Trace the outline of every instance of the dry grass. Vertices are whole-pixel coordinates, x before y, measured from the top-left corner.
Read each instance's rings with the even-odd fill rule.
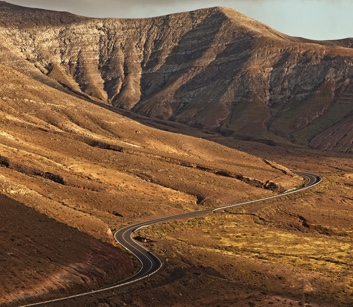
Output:
[[[6,66],[0,66],[0,80],[4,85],[0,90],[0,167],[0,192],[54,219],[102,241],[112,244],[112,231],[129,223],[154,217],[170,215],[231,202],[270,195],[275,192],[263,188],[267,181],[274,181],[279,188],[287,189],[301,184],[301,179],[293,175],[289,170],[267,161],[205,140],[161,131],[147,127],[107,109],[105,105],[79,99],[39,83]],[[5,257],[3,266],[15,268],[2,274],[3,280],[7,280],[6,293],[16,292],[18,282],[28,273],[25,268],[38,260],[29,257],[26,263],[14,265],[13,257]],[[54,282],[50,287],[41,283],[49,278],[46,272],[34,271],[27,275],[39,285],[35,293],[53,293],[60,287]],[[56,273],[62,270],[64,277],[67,267],[75,266],[75,258],[68,257],[67,264],[58,263],[54,254],[51,258],[57,267]],[[64,288],[72,290],[70,279],[79,280],[80,273],[73,269],[72,277],[63,279]],[[35,243],[42,232],[48,231],[46,226],[30,235]],[[46,238],[51,248],[56,248],[56,242]],[[6,244],[10,250],[12,242],[4,238]],[[89,265],[83,274],[91,275]],[[111,280],[111,275],[103,277],[105,281]],[[59,229],[54,222],[54,233]],[[9,232],[15,231],[10,223]],[[113,277],[115,281],[120,279],[120,275]],[[36,243],[28,251],[35,249]],[[125,266],[131,272],[131,267]]]
[[[230,288],[233,281],[263,292],[263,296],[282,297],[282,304],[284,298],[295,297],[300,302],[302,294],[302,280],[304,280],[306,299],[311,303],[334,306],[348,304],[353,300],[353,275],[351,271],[353,232],[352,224],[353,218],[353,200],[351,196],[350,175],[335,176],[328,177],[322,186],[318,187],[315,191],[270,202],[263,205],[255,205],[188,221],[181,221],[155,226],[141,231],[141,235],[156,241],[151,247],[168,259],[168,263],[177,266],[186,264],[193,267],[211,267],[224,277]]]
[[[260,306],[267,304],[290,306],[301,300],[301,280],[305,279],[305,293],[312,306],[343,304],[352,298],[352,277],[349,272],[352,216],[351,160],[348,156],[327,154],[296,148],[288,149],[244,142],[209,137],[255,154],[262,158],[258,158],[215,143],[149,128],[96,105],[53,90],[5,67],[1,67],[3,78],[7,78],[7,87],[0,90],[1,135],[0,158],[1,165],[0,186],[2,192],[53,218],[101,240],[112,243],[111,231],[131,222],[260,197],[274,193],[254,185],[271,179],[286,189],[301,184],[301,180],[291,174],[289,170],[271,161],[275,160],[291,168],[315,171],[319,160],[320,169],[326,176],[325,182],[313,192],[306,192],[305,198],[287,197],[282,200],[184,222],[176,222],[147,229],[144,234],[156,240],[151,247],[167,259],[167,268],[159,277],[132,290],[120,290],[122,297],[107,293],[102,297],[83,299],[81,305],[95,305],[98,300],[111,306],[125,304],[142,306],[152,304],[162,306],[171,301],[186,306],[193,302],[212,306],[218,303],[212,297],[222,296],[222,304],[226,306],[236,302],[240,307],[243,302]],[[3,275],[14,276],[7,279],[6,292],[12,293],[27,272],[10,257],[5,257],[6,267],[12,267],[16,274],[9,270]],[[44,266],[42,274],[40,270],[28,274],[30,280],[41,282],[48,278]],[[66,264],[58,263],[56,269],[65,271]],[[35,291],[54,292],[43,286]],[[42,232],[38,231],[33,236],[34,243]],[[71,258],[66,260],[71,267],[76,260]],[[71,282],[65,278],[64,284],[70,288]],[[132,294],[137,290],[142,294],[138,298]],[[38,260],[29,258],[26,265]],[[23,90],[17,91],[19,84]],[[10,248],[11,242],[5,240]]]
[[[95,36],[104,52],[95,47],[88,27],[59,27],[82,19],[74,16],[19,9],[10,14],[3,3],[5,21],[8,16],[15,30],[1,31],[3,63],[9,62],[29,76],[0,64],[0,192],[24,203],[20,204],[6,198],[0,208],[0,230],[2,237],[0,244],[0,303],[10,304],[85,290],[119,280],[133,271],[131,259],[113,246],[112,233],[114,229],[133,222],[267,196],[302,184],[302,180],[288,169],[319,171],[325,175],[325,181],[320,187],[302,194],[187,221],[178,221],[145,229],[141,234],[154,240],[148,246],[163,257],[167,265],[159,276],[138,285],[63,304],[82,306],[195,306],[262,306],[266,305],[297,306],[303,291],[311,306],[349,306],[353,300],[352,253],[352,156],[313,151],[292,146],[290,139],[308,145],[314,135],[336,122],[351,110],[345,106],[351,102],[350,88],[330,107],[332,92],[339,93],[329,83],[312,96],[293,109],[289,107],[272,122],[275,135],[268,131],[264,123],[269,119],[270,113],[264,101],[271,101],[266,89],[271,87],[269,74],[276,59],[288,46],[284,37],[280,48],[259,42],[255,62],[250,60],[254,37],[250,35],[242,44],[234,43],[234,23],[249,30],[261,29],[279,42],[278,33],[224,9],[177,15],[183,20],[178,36],[167,35],[162,53],[155,39],[161,33],[158,24],[153,25],[146,43],[126,45],[123,49],[131,54],[115,64],[108,49],[116,54],[125,39],[124,35],[108,41],[112,48],[104,47],[104,35]],[[175,119],[212,129],[223,126],[225,135],[234,133],[269,144],[286,144],[283,148],[236,140],[206,131],[198,131],[182,125],[135,115],[142,122],[176,132],[172,134],[145,126],[118,114],[116,109],[101,102],[116,96],[121,78],[103,72],[109,66],[127,77],[123,80],[124,98],[114,102],[126,106],[138,102],[141,88],[152,99],[139,111],[168,119],[179,101],[200,101],[194,106],[191,102]],[[185,56],[170,38],[179,37],[181,43],[189,46],[189,34],[196,37],[205,24],[192,30],[192,22],[206,21],[212,12],[218,12],[211,31],[193,41],[195,52]],[[80,55],[74,47],[63,52],[61,38],[67,36],[64,40],[80,42]],[[151,59],[144,64],[150,73],[140,72],[142,56]],[[170,61],[193,69],[171,69]],[[61,25],[47,28],[42,34],[34,25]],[[141,31],[137,30],[127,40],[141,39]],[[264,188],[268,182],[275,182],[276,192]],[[338,142],[338,149],[349,149],[349,144]],[[139,27],[146,28],[150,21],[139,20]],[[75,95],[57,84],[55,80],[75,91]],[[227,62],[220,77],[218,63]],[[148,47],[147,54],[133,47]],[[220,103],[217,112],[212,106],[213,102]],[[27,30],[18,32],[17,25],[22,25]],[[230,147],[203,140],[200,136]],[[247,154],[229,147],[240,149],[256,155]],[[118,25],[126,25],[131,21],[121,21]],[[249,97],[236,103],[237,97]],[[244,71],[249,71],[250,76],[242,76]],[[203,88],[208,81],[213,86]],[[252,63],[245,70],[245,62]],[[337,56],[333,47],[330,54]],[[234,62],[237,54],[243,56]]]

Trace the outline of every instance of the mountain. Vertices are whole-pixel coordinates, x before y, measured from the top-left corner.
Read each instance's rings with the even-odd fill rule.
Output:
[[[37,81],[18,71],[5,65],[0,65],[0,183],[0,194],[8,196],[22,204],[0,197],[1,251],[1,277],[7,282],[0,285],[0,305],[17,306],[73,293],[83,292],[117,282],[132,274],[134,269],[132,259],[121,249],[113,248],[113,231],[129,223],[201,209],[270,195],[301,185],[302,180],[287,169],[272,161],[259,158],[205,140],[150,128],[120,115],[103,105],[75,97]]]
[[[148,239],[146,246],[157,254],[166,264],[153,278],[129,287],[73,298],[62,304],[70,306],[165,306],[173,303],[181,305],[298,305],[306,295],[312,306],[350,305],[352,294],[350,269],[351,265],[352,185],[353,171],[350,154],[312,150],[294,143],[325,149],[349,152],[351,104],[350,64],[352,39],[318,42],[289,37],[229,9],[216,8],[149,19],[93,19],[67,13],[25,8],[0,2],[0,258],[0,305],[19,306],[100,288],[117,282],[137,271],[138,265],[129,254],[115,244],[112,234],[115,230],[131,223],[274,195],[304,183],[291,169],[318,172],[325,178],[320,185],[310,190],[224,211],[185,221],[175,221],[144,229],[136,235]],[[203,138],[239,146],[259,156],[251,155]],[[291,146],[273,147],[278,143]]]
[[[238,139],[255,140],[271,144],[291,142],[319,149],[352,153],[353,149],[353,86],[351,82],[353,61],[352,39],[336,41],[315,41],[287,36],[272,29],[233,10],[219,7],[147,19],[95,19],[77,16],[71,14],[24,8],[0,2],[0,13],[1,63],[8,65],[46,84],[101,101],[146,116],[174,121],[218,132]]]
[[[44,66],[22,59],[16,49],[8,49],[8,40],[0,40],[3,47],[1,61],[11,64],[0,64],[0,194],[11,198],[0,197],[1,269],[2,282],[0,289],[0,305],[17,306],[73,293],[83,292],[117,282],[133,274],[135,267],[130,256],[121,249],[112,247],[114,230],[133,222],[197,210],[271,195],[301,185],[303,180],[286,168],[268,159],[259,158],[206,140],[150,128],[116,113],[114,107],[83,97],[78,90],[75,95],[42,72]],[[60,28],[51,13],[46,13],[55,26]],[[37,22],[34,14],[27,22]],[[28,30],[18,30],[21,35]]]

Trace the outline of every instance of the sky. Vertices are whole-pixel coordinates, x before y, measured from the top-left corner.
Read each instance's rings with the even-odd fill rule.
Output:
[[[232,8],[250,17],[262,22],[279,31],[289,35],[321,40],[327,39],[337,39],[353,37],[353,0],[73,0],[4,0],[7,2],[24,6],[71,12],[80,15],[92,17],[98,17],[135,18],[159,16],[177,12],[188,11],[207,7],[222,6]]]

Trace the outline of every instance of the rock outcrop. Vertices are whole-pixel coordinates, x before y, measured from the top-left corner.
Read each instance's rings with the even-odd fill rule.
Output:
[[[229,136],[274,144],[288,141],[321,149],[353,153],[353,60],[352,39],[322,42],[290,37],[276,31],[233,10],[220,7],[147,19],[91,19],[70,14],[23,8],[0,2],[0,62],[13,67],[49,85],[68,89],[73,92],[94,97],[107,103],[145,115],[182,122],[194,126],[217,131]]]

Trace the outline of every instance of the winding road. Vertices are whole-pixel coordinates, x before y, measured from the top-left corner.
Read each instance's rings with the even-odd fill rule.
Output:
[[[300,192],[311,188],[321,183],[322,179],[319,175],[305,172],[296,172],[296,174],[301,176],[306,179],[306,183],[302,187],[277,195],[259,199],[240,203],[226,206],[198,211],[172,216],[151,220],[127,226],[115,232],[114,236],[115,240],[138,259],[141,265],[139,271],[132,276],[117,283],[111,286],[88,292],[47,301],[24,305],[25,306],[34,306],[47,305],[51,303],[62,302],[68,300],[95,294],[125,286],[139,281],[157,273],[162,268],[163,262],[155,255],[142,246],[132,238],[133,233],[139,229],[156,224],[173,220],[177,220],[193,218],[211,213],[228,209],[252,204],[268,200],[273,199]]]

